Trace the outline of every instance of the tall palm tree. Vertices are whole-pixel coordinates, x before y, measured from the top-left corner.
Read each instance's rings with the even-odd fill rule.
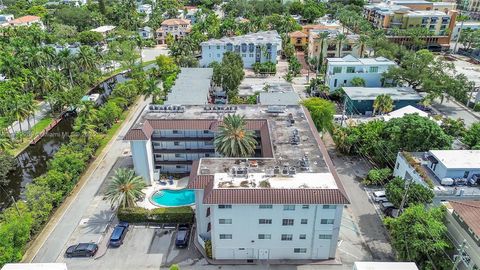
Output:
[[[324,45],[327,43],[325,42],[329,35],[329,32],[325,31],[319,34],[320,44],[319,65],[320,67],[318,68],[318,66],[316,71],[318,74],[318,69],[321,68],[323,65],[324,61],[323,57],[324,58],[323,52],[324,50]]]
[[[21,113],[23,118],[27,119],[28,127],[29,131],[31,128],[30,117],[35,114],[38,108],[37,104],[35,102],[34,95],[31,93],[29,93],[23,96],[21,101],[22,105],[21,107],[22,109]]]
[[[222,155],[228,157],[246,157],[250,156],[254,153],[257,142],[254,137],[253,131],[247,130],[246,127],[246,122],[243,116],[232,114],[234,115],[228,115],[223,119],[223,123],[220,125],[218,133],[215,138],[214,142],[215,146],[215,150]]]
[[[338,46],[338,56],[336,57],[341,57],[343,42],[347,40],[347,36],[344,34],[341,33],[337,35],[336,39]]]
[[[59,66],[59,69],[62,70],[66,71],[70,80],[70,84],[73,85],[73,77],[72,73],[73,69],[76,64],[74,60],[74,58],[69,49],[63,49],[58,53],[57,58],[57,62]]]
[[[75,59],[81,71],[85,71],[89,69],[93,70],[96,69],[98,60],[96,56],[96,53],[92,47],[88,46],[81,46],[77,56],[76,55]]]
[[[376,112],[381,112],[379,113],[384,114],[392,111],[393,109],[393,102],[392,98],[388,95],[386,94],[384,94],[377,96],[376,99],[375,98],[373,106],[374,110],[373,113],[375,116]]]
[[[368,36],[364,35],[360,35],[359,39],[357,41],[357,46],[359,46],[360,47],[359,56],[361,59],[364,55],[365,49],[365,47],[368,41]]]
[[[454,54],[457,50],[458,43],[460,38],[463,26],[465,21],[469,19],[469,17],[461,14],[457,16],[456,20],[461,23],[457,37],[455,41],[455,45],[453,50]]]
[[[9,149],[13,147],[13,143],[9,134],[5,131],[1,131],[0,134],[0,153],[4,153]]]
[[[111,178],[111,182],[108,184],[107,189],[105,193],[105,198],[109,200],[113,206],[118,203],[122,208],[131,207],[135,206],[135,202],[145,196],[145,193],[142,191],[146,186],[144,179],[140,176],[136,176],[133,170],[122,168],[116,170],[115,175]]]

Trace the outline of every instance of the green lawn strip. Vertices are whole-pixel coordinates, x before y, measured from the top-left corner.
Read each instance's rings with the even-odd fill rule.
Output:
[[[40,133],[48,126],[52,123],[54,119],[50,117],[45,117],[34,125],[31,129],[30,131],[31,131],[30,135],[23,139],[23,141],[18,143],[15,143],[15,147],[7,151],[11,154],[11,155],[16,156],[20,154],[21,152],[27,148],[33,138]]]

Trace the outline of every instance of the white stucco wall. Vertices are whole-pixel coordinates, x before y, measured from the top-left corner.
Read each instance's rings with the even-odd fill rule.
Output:
[[[134,169],[136,174],[143,177],[148,185],[151,185],[153,174],[153,156],[151,144],[150,140],[147,141],[139,140],[137,141],[130,141],[131,151],[134,165]]]

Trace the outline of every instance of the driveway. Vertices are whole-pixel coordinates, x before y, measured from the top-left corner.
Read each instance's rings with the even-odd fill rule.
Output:
[[[160,55],[168,55],[169,53],[169,51],[165,45],[158,45],[153,48],[144,48],[142,51],[142,60],[146,62],[148,61],[155,60],[156,57]]]

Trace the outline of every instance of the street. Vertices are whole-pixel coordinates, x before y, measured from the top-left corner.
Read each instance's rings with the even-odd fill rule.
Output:
[[[437,110],[442,114],[450,118],[455,119],[459,118],[463,119],[467,127],[471,126],[471,125],[480,121],[480,113],[469,110],[455,101],[451,100],[444,99],[443,103],[437,100],[432,104],[432,107]]]

